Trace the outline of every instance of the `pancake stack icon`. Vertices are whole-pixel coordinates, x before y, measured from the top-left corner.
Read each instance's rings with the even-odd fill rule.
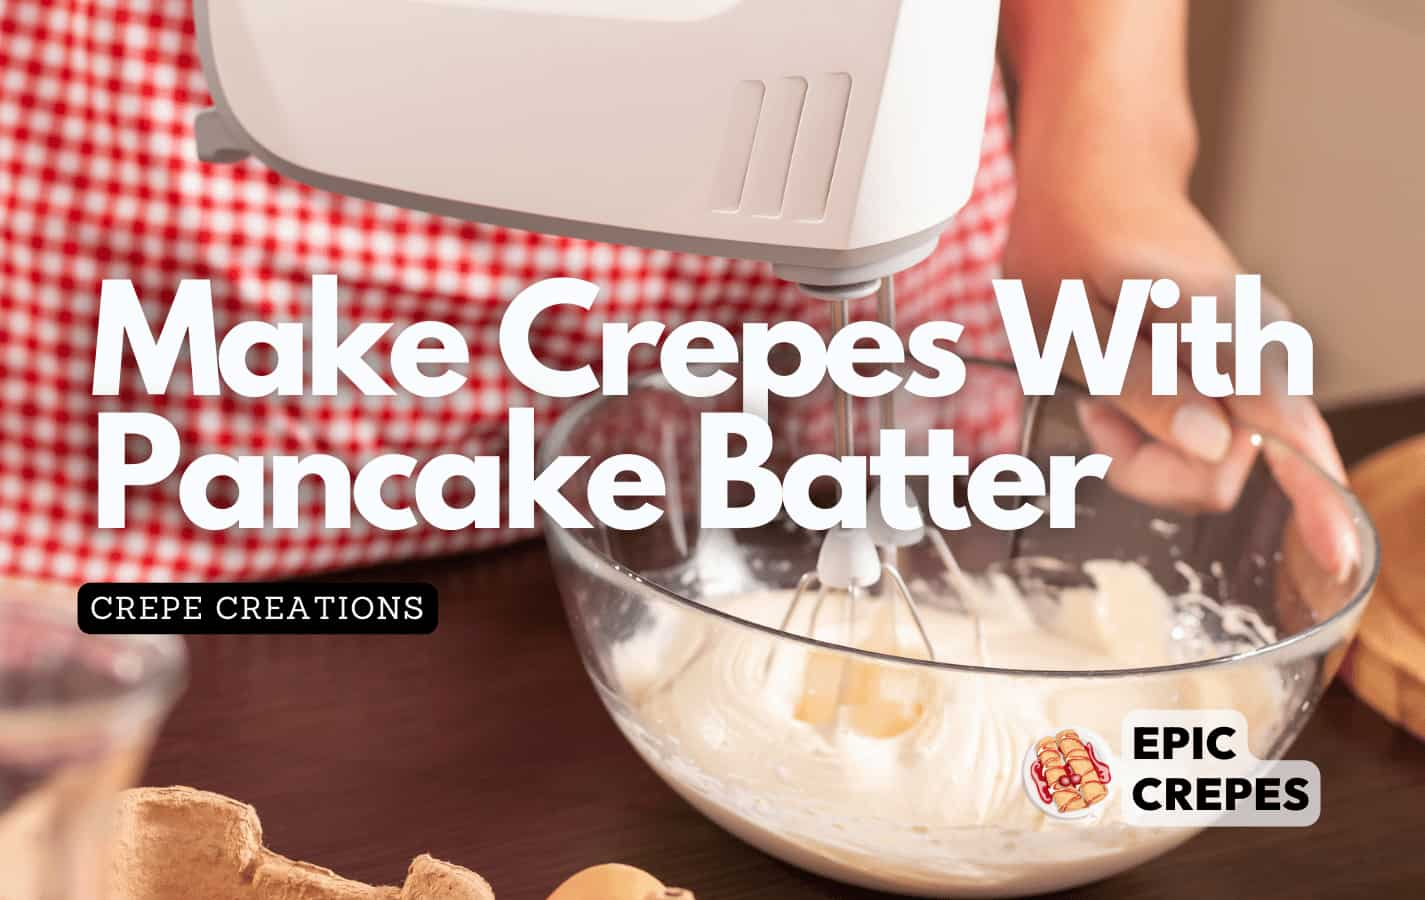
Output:
[[[1035,744],[1027,761],[1029,766],[1027,785],[1031,787],[1031,797],[1038,800],[1047,812],[1056,812],[1065,818],[1085,813],[1108,797],[1111,772],[1092,742],[1081,738],[1078,730],[1066,729],[1051,737],[1044,738]]]

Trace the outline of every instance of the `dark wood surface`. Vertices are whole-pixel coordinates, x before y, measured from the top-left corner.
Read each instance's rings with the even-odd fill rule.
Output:
[[[431,581],[441,593],[441,627],[429,637],[206,637],[191,639],[192,683],[156,746],[145,784],[189,784],[231,795],[257,806],[273,849],[365,880],[399,884],[410,857],[424,851],[470,866],[489,878],[502,900],[543,899],[564,876],[593,863],[622,860],[696,891],[701,900],[877,897],[803,874],[742,844],[709,823],[660,782],[629,748],[605,714],[576,657],[542,545],[526,544],[502,551],[457,559],[392,566],[361,576]],[[1292,754],[1317,762],[1323,774],[1324,812],[1312,829],[1215,829],[1143,868],[1064,896],[1103,898],[1252,898],[1425,897],[1425,745],[1392,728],[1338,685],[1331,688]],[[1349,461],[1425,427],[1425,399],[1352,409],[1331,418]]]

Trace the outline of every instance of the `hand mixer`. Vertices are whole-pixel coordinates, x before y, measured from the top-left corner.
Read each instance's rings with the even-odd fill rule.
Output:
[[[973,190],[993,65],[999,0],[662,0],[194,0],[198,44],[214,107],[197,115],[198,154],[207,161],[234,162],[252,155],[288,177],[336,192],[474,221],[594,240],[770,262],[776,275],[832,302],[834,327],[846,324],[851,301],[880,293],[881,319],[894,324],[893,275],[923,260]],[[912,596],[894,564],[894,551],[923,535],[875,529],[829,533],[816,572],[803,580],[784,624],[813,584],[850,593],[851,603],[885,577],[914,618],[927,654],[935,656]],[[850,401],[837,397],[837,453],[851,453]],[[930,529],[953,580],[961,576],[940,534]],[[893,399],[883,407],[883,427],[894,426]]]

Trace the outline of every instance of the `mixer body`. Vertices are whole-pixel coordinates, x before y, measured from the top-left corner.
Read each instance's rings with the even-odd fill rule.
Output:
[[[679,0],[220,0],[195,0],[200,52],[215,106],[198,117],[198,152],[210,161],[233,161],[251,155],[289,176],[324,189],[480,222],[619,243],[769,261],[788,280],[829,287],[869,282],[919,262],[973,191],[993,64],[999,0]]]

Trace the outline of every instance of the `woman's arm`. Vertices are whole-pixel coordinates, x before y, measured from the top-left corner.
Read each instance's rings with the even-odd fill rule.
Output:
[[[1153,321],[1185,322],[1193,295],[1216,295],[1225,318],[1233,307],[1233,278],[1246,271],[1188,198],[1188,182],[1198,149],[1188,85],[1186,50],[1187,4],[1182,0],[1002,0],[1002,36],[1007,65],[1017,89],[1015,153],[1020,191],[1005,255],[1006,276],[1022,279],[1038,325],[1048,322],[1062,278],[1083,278],[1102,324],[1107,324],[1124,278],[1171,278],[1180,285],[1183,299],[1168,311],[1150,305],[1143,334]],[[1085,405],[1080,417],[1093,442],[1116,459],[1109,480],[1152,501],[1212,508],[1232,503],[1257,454],[1246,425],[1279,436],[1333,476],[1345,478],[1330,432],[1310,398],[1286,396],[1281,358],[1264,360],[1264,396],[1217,400],[1195,393],[1184,371],[1178,397],[1152,396],[1150,351],[1144,340],[1136,352],[1121,398]],[[1341,577],[1358,558],[1348,519],[1323,496],[1304,496],[1297,490],[1298,521],[1314,557]],[[1287,491],[1310,480],[1293,476],[1291,459],[1267,457]],[[1263,320],[1290,316],[1285,305],[1263,292]],[[1225,344],[1218,365],[1230,375],[1233,355]]]
[[[1184,191],[1197,153],[1197,131],[1188,91],[1186,49],[1187,4],[1182,0],[1003,0],[1002,33],[1006,59],[1018,89],[1016,109],[1017,155],[1025,190],[1053,189],[1059,179],[1106,178],[1119,173],[1136,182],[1154,182],[1169,190]]]

